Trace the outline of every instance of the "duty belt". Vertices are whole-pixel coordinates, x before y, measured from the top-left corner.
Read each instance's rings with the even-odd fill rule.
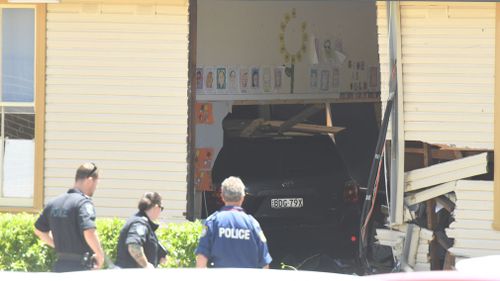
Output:
[[[68,253],[57,253],[58,259],[60,260],[77,261],[82,261],[83,255],[84,254]]]

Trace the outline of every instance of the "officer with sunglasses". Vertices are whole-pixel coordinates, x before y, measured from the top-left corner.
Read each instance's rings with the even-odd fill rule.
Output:
[[[129,218],[121,230],[118,243],[116,266],[123,268],[154,268],[166,261],[166,256],[168,252],[160,243],[155,232],[159,226],[155,221],[159,218],[163,208],[161,204],[162,197],[156,192],[146,192],[140,200],[138,206],[139,212]]]
[[[35,223],[35,234],[45,243],[54,248],[57,254],[57,260],[53,268],[53,272],[62,272],[86,270],[93,268],[101,268],[104,261],[104,253],[97,235],[95,221],[96,217],[94,205],[91,199],[97,187],[99,176],[99,172],[97,166],[93,163],[84,163],[76,171],[74,187],[70,189],[65,193],[57,197],[48,203]]]

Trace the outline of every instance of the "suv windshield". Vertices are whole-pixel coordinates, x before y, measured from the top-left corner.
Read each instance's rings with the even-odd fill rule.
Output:
[[[295,136],[294,137],[256,138],[237,138],[227,139],[223,148],[218,157],[214,166],[213,175],[215,182],[220,182],[226,177],[231,175],[240,177],[244,180],[256,180],[297,177],[309,177],[329,174],[344,169],[339,155],[336,151],[332,140],[325,136]]]

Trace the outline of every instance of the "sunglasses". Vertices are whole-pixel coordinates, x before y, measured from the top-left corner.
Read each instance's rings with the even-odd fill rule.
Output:
[[[90,163],[94,166],[92,170],[88,173],[87,178],[91,177],[93,173],[97,170],[97,166],[92,162]]]
[[[162,211],[164,211],[164,207],[160,205],[156,205],[161,208],[159,209]]]

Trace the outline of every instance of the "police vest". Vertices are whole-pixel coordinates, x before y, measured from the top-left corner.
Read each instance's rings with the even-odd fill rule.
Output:
[[[156,268],[159,263],[160,258],[165,256],[161,254],[162,250],[155,232],[159,225],[149,220],[149,219],[144,212],[139,212],[128,219],[121,231],[119,236],[117,256],[116,265],[123,268],[138,268],[140,267],[130,254],[128,250],[128,244],[137,244],[143,247],[145,255],[149,263],[153,264]]]

